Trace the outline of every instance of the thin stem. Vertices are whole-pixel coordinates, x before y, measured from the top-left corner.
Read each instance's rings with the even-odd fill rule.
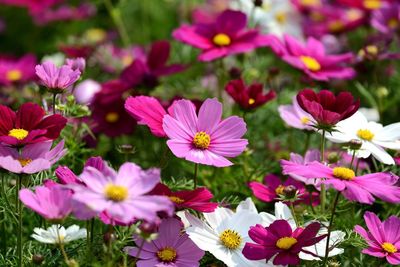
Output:
[[[67,254],[64,249],[64,245],[62,239],[60,235],[59,230],[60,225],[55,226],[57,227],[57,233],[58,241],[60,249],[61,252],[64,258],[65,263],[68,265],[69,261],[69,259],[67,255]]]
[[[18,267],[21,267],[22,265],[22,215],[22,203],[19,201],[18,196],[19,193],[22,187],[22,176],[21,174],[17,176],[17,190],[16,195],[17,193],[17,203],[18,225],[17,245],[17,251],[18,263]]]
[[[1,221],[1,231],[2,249],[2,254],[5,255],[6,253],[7,248],[6,229],[6,209],[5,206],[2,212]],[[4,178],[2,175],[2,184],[3,192],[5,191],[4,188]],[[4,196],[6,197],[5,194]]]
[[[321,184],[320,201],[322,213],[326,212],[325,211],[326,193],[326,189],[325,184]],[[324,155],[325,149],[325,137],[326,131],[322,129],[321,146],[320,150],[321,156],[321,163],[324,164],[325,159]]]
[[[290,207],[294,220],[297,227],[299,226],[299,225],[295,212],[293,202],[290,202]]]
[[[117,29],[118,32],[125,47],[129,46],[130,42],[130,39],[125,26],[121,17],[120,11],[118,9],[114,8],[111,1],[109,0],[104,0],[104,4]]]
[[[351,161],[350,163],[350,167],[348,168],[352,169],[353,165],[353,164],[355,157],[356,150],[353,150]]]
[[[197,187],[197,181],[198,167],[198,163],[195,163],[194,172],[193,181],[194,185],[194,189],[198,188]]]
[[[134,258],[133,265],[131,266],[136,266],[136,263],[138,259],[143,248],[143,244],[144,246],[145,239],[143,238],[139,246],[139,248],[135,256],[135,260]]]
[[[357,174],[359,166],[360,160],[358,157],[355,171],[355,174]]]
[[[94,223],[94,219],[91,219],[91,220],[87,222],[87,238],[86,242],[87,246],[87,255],[88,261],[90,261],[92,257],[92,249],[93,239]]]
[[[218,89],[217,87],[218,99],[222,104],[223,102],[223,97],[224,83],[225,67],[223,59],[220,59],[219,62],[220,63],[219,70]]]
[[[326,244],[324,262],[324,267],[326,263],[328,258],[329,250],[329,245],[330,237],[332,229],[334,217],[336,210],[338,202],[340,195],[340,191],[337,191],[333,205],[331,213],[331,216],[328,228],[328,231]]]
[[[53,93],[53,97],[52,104],[53,114],[56,114],[56,98],[57,94],[55,93]]]

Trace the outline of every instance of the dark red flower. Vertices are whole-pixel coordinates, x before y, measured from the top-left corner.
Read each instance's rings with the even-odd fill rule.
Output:
[[[276,95],[275,91],[271,90],[264,94],[263,91],[263,85],[260,83],[254,83],[247,87],[242,79],[233,80],[228,83],[225,88],[226,92],[233,98],[240,107],[246,110],[250,110],[258,107],[273,99]]]
[[[328,90],[322,90],[318,93],[316,93],[310,89],[305,89],[297,94],[297,100],[302,109],[309,113],[317,122],[320,128],[332,127],[340,121],[350,117],[358,110],[360,104],[359,100],[354,101],[354,98],[350,92],[340,92],[337,96]]]
[[[135,127],[136,122],[126,111],[124,107],[125,100],[124,95],[126,88],[125,84],[117,80],[102,83],[102,89],[95,96],[91,104],[92,115],[91,118],[94,125],[92,129],[95,134],[103,133],[110,137],[115,137],[120,135],[132,133]]]
[[[0,105],[0,141],[9,145],[20,147],[26,145],[55,139],[59,137],[61,131],[65,126],[68,120],[59,114],[46,116],[44,109],[34,103],[26,103],[20,106],[19,110],[15,112],[6,106]]]
[[[172,192],[166,185],[159,183],[149,194],[168,196],[170,200],[174,203],[177,209],[182,209],[187,208],[195,210],[201,212],[212,212],[218,207],[218,203],[214,203],[209,201],[213,198],[212,194],[207,188],[201,187],[194,190],[188,190],[178,191]]]
[[[120,79],[124,82],[130,87],[142,86],[146,88],[152,89],[159,84],[159,77],[164,76],[170,75],[175,73],[183,71],[186,67],[180,64],[166,65],[170,55],[170,46],[169,42],[165,41],[159,41],[152,44],[150,51],[147,56],[146,60],[138,59],[134,60],[131,65],[130,65],[122,71]]]

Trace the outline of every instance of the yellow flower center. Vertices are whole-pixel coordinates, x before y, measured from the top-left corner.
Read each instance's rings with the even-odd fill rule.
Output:
[[[218,33],[220,34],[216,34],[213,38],[213,43],[219,46],[227,46],[231,44],[231,39],[228,35],[223,33]]]
[[[355,176],[355,172],[352,170],[348,168],[344,167],[335,167],[333,170],[333,175],[337,178],[344,180],[352,180]]]
[[[342,30],[344,27],[344,26],[343,22],[339,20],[335,20],[335,21],[330,22],[328,25],[329,30],[333,32],[337,32]]]
[[[310,122],[310,118],[306,117],[302,117],[300,120],[302,124],[306,125],[307,124]]]
[[[384,242],[381,246],[383,250],[384,250],[389,253],[393,253],[397,252],[397,248],[391,243],[387,242]]]
[[[222,244],[223,245],[229,249],[233,250],[237,249],[240,245],[242,241],[242,238],[239,233],[233,230],[227,229],[221,233],[219,238]]]
[[[118,185],[110,184],[108,184],[105,188],[104,193],[107,198],[115,202],[120,202],[125,200],[128,196],[128,191],[127,187]]]
[[[381,6],[382,5],[381,0],[364,0],[364,4],[363,2],[365,8],[370,9],[379,9]]]
[[[286,14],[283,12],[278,12],[277,14],[276,12],[275,18],[278,23],[282,25],[283,24],[286,22],[287,18]]]
[[[174,196],[169,196],[169,199],[173,202],[177,204],[181,204],[185,202],[184,200],[178,197]]]
[[[281,249],[287,250],[291,248],[291,247],[297,243],[297,240],[295,238],[291,237],[283,237],[279,239],[278,239],[276,243],[276,246]]]
[[[174,248],[170,247],[166,247],[157,252],[157,257],[163,262],[171,262],[175,260],[177,255],[176,251]]]
[[[255,103],[255,99],[251,98],[249,98],[248,103],[250,105],[254,104]]]
[[[85,32],[85,36],[88,41],[92,43],[97,43],[103,41],[107,37],[107,33],[103,29],[97,28],[91,28],[93,29],[89,29]]]
[[[203,131],[199,132],[197,132],[194,137],[193,142],[194,146],[197,148],[202,149],[206,149],[209,147],[210,143],[210,135],[209,135]]]
[[[24,167],[33,161],[31,160],[33,159],[27,158],[19,158],[18,160],[20,163],[22,167]]]
[[[279,185],[275,190],[276,194],[278,195],[282,195],[285,188],[285,186],[283,185]]]
[[[315,6],[320,5],[320,0],[301,0],[300,4],[301,3],[304,6]]]
[[[14,70],[9,70],[6,74],[6,79],[13,82],[16,81],[20,80],[22,77],[22,72],[20,70],[16,70],[16,69]]]
[[[119,119],[119,114],[116,112],[110,112],[106,114],[105,119],[108,123],[114,123],[118,121]]]
[[[361,11],[358,9],[350,9],[346,11],[346,15],[349,20],[354,21],[360,19],[363,15],[362,11]]]
[[[15,129],[13,129],[9,131],[8,136],[14,137],[19,140],[22,140],[28,136],[29,132],[23,129],[17,128]]]
[[[122,57],[122,65],[125,67],[129,66],[133,61],[133,57],[130,55],[126,55]]]
[[[361,129],[357,131],[357,136],[364,140],[371,141],[373,139],[374,135],[370,130],[366,129]]]
[[[311,57],[307,56],[300,56],[301,61],[302,61],[307,68],[312,71],[319,71],[321,68],[321,66],[319,62],[315,59]]]
[[[319,12],[315,11],[311,11],[313,12],[310,12],[310,17],[313,21],[318,22],[324,21],[325,18],[324,15]]]
[[[397,19],[393,18],[389,20],[388,23],[387,22],[389,28],[394,29],[398,27],[399,25],[399,21]]]

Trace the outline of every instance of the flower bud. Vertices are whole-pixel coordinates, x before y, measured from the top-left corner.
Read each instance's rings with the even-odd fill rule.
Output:
[[[133,154],[135,151],[135,149],[132,145],[128,144],[123,144],[118,147],[118,151],[123,154]]]
[[[382,87],[377,88],[377,95],[379,98],[383,98],[388,96],[389,92],[387,88],[382,86]]]
[[[285,186],[285,188],[283,190],[283,194],[284,194],[286,198],[293,198],[295,197],[297,192],[297,188],[296,187],[292,185],[287,185],[289,186]]]
[[[350,140],[348,144],[350,149],[353,150],[358,150],[360,149],[362,145],[362,141],[357,139],[354,139]]]
[[[340,157],[338,153],[336,152],[331,152],[333,153],[329,153],[328,156],[328,163],[330,164],[337,163],[340,159]]]
[[[113,242],[117,239],[117,235],[113,232],[106,232],[103,236],[103,240],[106,245],[107,243],[107,245]]]
[[[254,6],[259,7],[261,7],[263,3],[263,0],[254,0]]]
[[[43,255],[39,254],[34,254],[32,257],[32,262],[36,265],[41,265],[43,263],[44,259],[45,259]]]
[[[229,71],[229,75],[231,79],[240,79],[242,73],[241,69],[240,69],[236,67],[232,67]]]

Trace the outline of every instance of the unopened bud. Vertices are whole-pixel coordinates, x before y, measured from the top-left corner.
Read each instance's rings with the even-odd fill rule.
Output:
[[[261,7],[263,3],[263,0],[254,0],[254,6],[259,7]]]
[[[362,141],[357,139],[353,139],[349,141],[349,148],[352,150],[358,150],[360,149],[362,145]]]
[[[286,198],[294,198],[297,192],[297,188],[296,187],[292,185],[287,185],[289,186],[285,186],[285,188],[283,190],[283,194],[284,194]]]
[[[333,164],[333,163],[337,163],[340,159],[340,157],[338,153],[336,152],[331,152],[333,153],[329,153],[328,156],[328,163]]]
[[[388,96],[389,92],[387,88],[385,87],[379,87],[377,90],[377,95],[379,98],[383,98]]]
[[[116,234],[112,232],[106,232],[103,236],[103,240],[105,244],[109,244],[115,241],[117,238]]]
[[[233,67],[229,70],[229,74],[230,78],[235,79],[239,79],[241,76],[242,72],[239,68],[235,67]]]
[[[135,149],[132,145],[128,144],[123,144],[118,147],[118,151],[123,154],[133,154],[135,151]]]
[[[39,254],[34,254],[32,257],[32,262],[36,265],[41,265],[43,263],[44,259],[45,259],[43,255]]]

